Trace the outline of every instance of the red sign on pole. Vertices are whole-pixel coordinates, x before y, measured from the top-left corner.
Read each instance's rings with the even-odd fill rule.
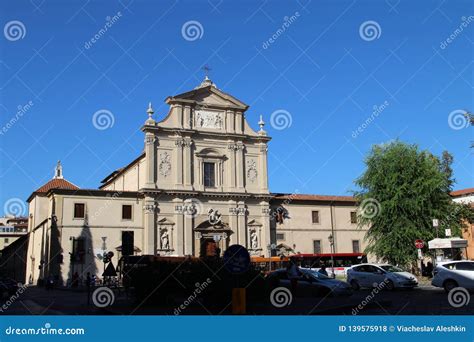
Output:
[[[420,239],[416,239],[418,240],[415,240],[415,246],[417,249],[421,249],[424,248],[424,241]]]

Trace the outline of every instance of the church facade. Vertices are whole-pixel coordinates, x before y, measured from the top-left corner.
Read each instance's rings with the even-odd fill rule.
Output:
[[[29,196],[29,237],[26,280],[31,283],[53,276],[63,283],[69,282],[73,274],[101,274],[103,253],[114,252],[114,264],[125,251],[121,250],[124,240],[134,248],[125,254],[193,256],[222,254],[231,244],[243,244],[255,256],[275,254],[280,247],[292,252],[311,253],[324,250],[328,235],[341,242],[332,243],[331,248],[355,249],[354,241],[358,241],[357,249],[363,250],[363,232],[350,219],[357,206],[353,198],[341,196],[314,196],[310,198],[281,194],[277,196],[268,190],[267,153],[270,139],[264,129],[264,121],[260,118],[258,130],[253,130],[246,120],[247,105],[219,89],[207,78],[195,89],[166,99],[169,111],[162,121],[156,121],[151,103],[147,111],[148,118],[142,127],[144,135],[144,152],[128,165],[113,172],[104,179],[99,189],[81,189],[63,178],[61,164],[57,166],[54,178]],[[343,231],[338,234],[339,224]]]

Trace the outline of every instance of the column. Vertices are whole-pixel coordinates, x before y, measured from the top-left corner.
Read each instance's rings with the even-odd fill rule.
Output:
[[[197,157],[198,166],[197,170],[197,174],[195,175],[194,182],[194,186],[197,190],[202,191],[204,191],[203,174],[203,160],[201,157]]]
[[[237,187],[239,191],[243,191],[244,189],[244,168],[245,170],[244,161],[244,151],[245,145],[240,141],[238,142],[237,142],[236,161],[236,165]]]
[[[192,146],[193,142],[190,138],[186,138],[185,140],[184,151],[184,188],[190,190],[192,190],[192,184],[191,180],[192,174]]]
[[[183,114],[182,119],[183,120],[182,125],[185,129],[190,129],[191,127],[191,108],[189,105],[185,105],[183,110]]]
[[[238,221],[237,218],[237,202],[232,200],[231,200],[227,203],[229,203],[228,208],[229,206],[229,223],[233,233],[231,234],[230,239],[230,245],[237,244],[239,243]]]
[[[155,135],[151,132],[147,131],[145,135],[145,142],[146,164],[146,175],[145,188],[152,189],[156,188],[155,174],[156,156],[155,140]]]
[[[246,224],[246,218],[247,210],[245,207],[245,202],[241,201],[239,201],[237,210],[238,216],[238,228],[239,244],[245,247],[248,247],[247,242],[248,241],[247,236],[248,234]]]
[[[179,139],[175,141],[176,150],[175,148],[175,164],[176,168],[175,173],[175,179],[176,187],[178,188],[182,188],[183,184],[183,150],[184,140],[180,139]]]
[[[176,231],[176,238],[175,249],[176,249],[175,253],[180,256],[185,256],[184,241],[184,218],[183,216],[184,204],[183,200],[179,198],[175,198],[173,201],[175,213],[174,216]]]
[[[268,176],[267,159],[267,155],[268,149],[267,144],[262,142],[260,146],[260,172],[259,170],[260,176],[260,186],[261,192],[267,193],[269,192],[268,187]]]
[[[190,201],[185,201],[184,212],[184,255],[193,255],[194,233],[193,229],[194,229],[193,225],[194,217],[196,210],[195,205]]]
[[[243,134],[243,116],[242,112],[236,112],[235,115],[235,133],[239,134]]]
[[[260,246],[265,254],[268,254],[268,250],[267,246],[272,243],[271,239],[270,218],[270,207],[268,202],[264,201],[260,203],[261,212],[262,230],[262,239],[260,245]],[[266,256],[270,256],[272,255],[268,255]]]
[[[226,110],[227,126],[227,132],[231,133],[235,133],[235,115],[233,111],[228,110],[227,112]]]
[[[156,245],[156,241],[155,212],[156,206],[153,198],[148,196],[145,197],[144,205],[143,210],[144,208],[144,254],[155,255],[157,247]]]
[[[229,162],[230,164],[227,170],[228,183],[228,187],[232,190],[230,191],[235,191],[236,183],[236,160],[235,156],[236,152],[236,145],[232,142],[228,144],[229,158]]]

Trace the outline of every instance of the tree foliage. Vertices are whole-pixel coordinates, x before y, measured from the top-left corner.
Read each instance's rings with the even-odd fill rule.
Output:
[[[446,151],[441,159],[426,151],[422,151],[416,146],[396,141],[389,144],[374,146],[365,161],[367,170],[354,182],[361,189],[354,194],[360,203],[358,217],[359,227],[369,227],[366,237],[368,244],[367,253],[371,253],[382,259],[394,264],[407,265],[414,262],[417,257],[417,252],[414,246],[414,240],[419,239],[426,241],[435,238],[437,234],[432,222],[435,217],[439,220],[439,236],[444,238],[444,228],[451,228],[454,235],[461,235],[462,220],[471,215],[472,211],[465,206],[453,202],[449,193],[453,183],[451,165],[453,157]]]

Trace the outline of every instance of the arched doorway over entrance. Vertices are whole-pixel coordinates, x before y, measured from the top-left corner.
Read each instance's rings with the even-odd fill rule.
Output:
[[[228,248],[230,240],[230,235],[233,234],[232,230],[227,223],[220,222],[214,225],[206,220],[206,221],[197,226],[194,230],[194,237],[195,235],[194,246],[195,256],[204,257],[222,256],[223,252]]]

